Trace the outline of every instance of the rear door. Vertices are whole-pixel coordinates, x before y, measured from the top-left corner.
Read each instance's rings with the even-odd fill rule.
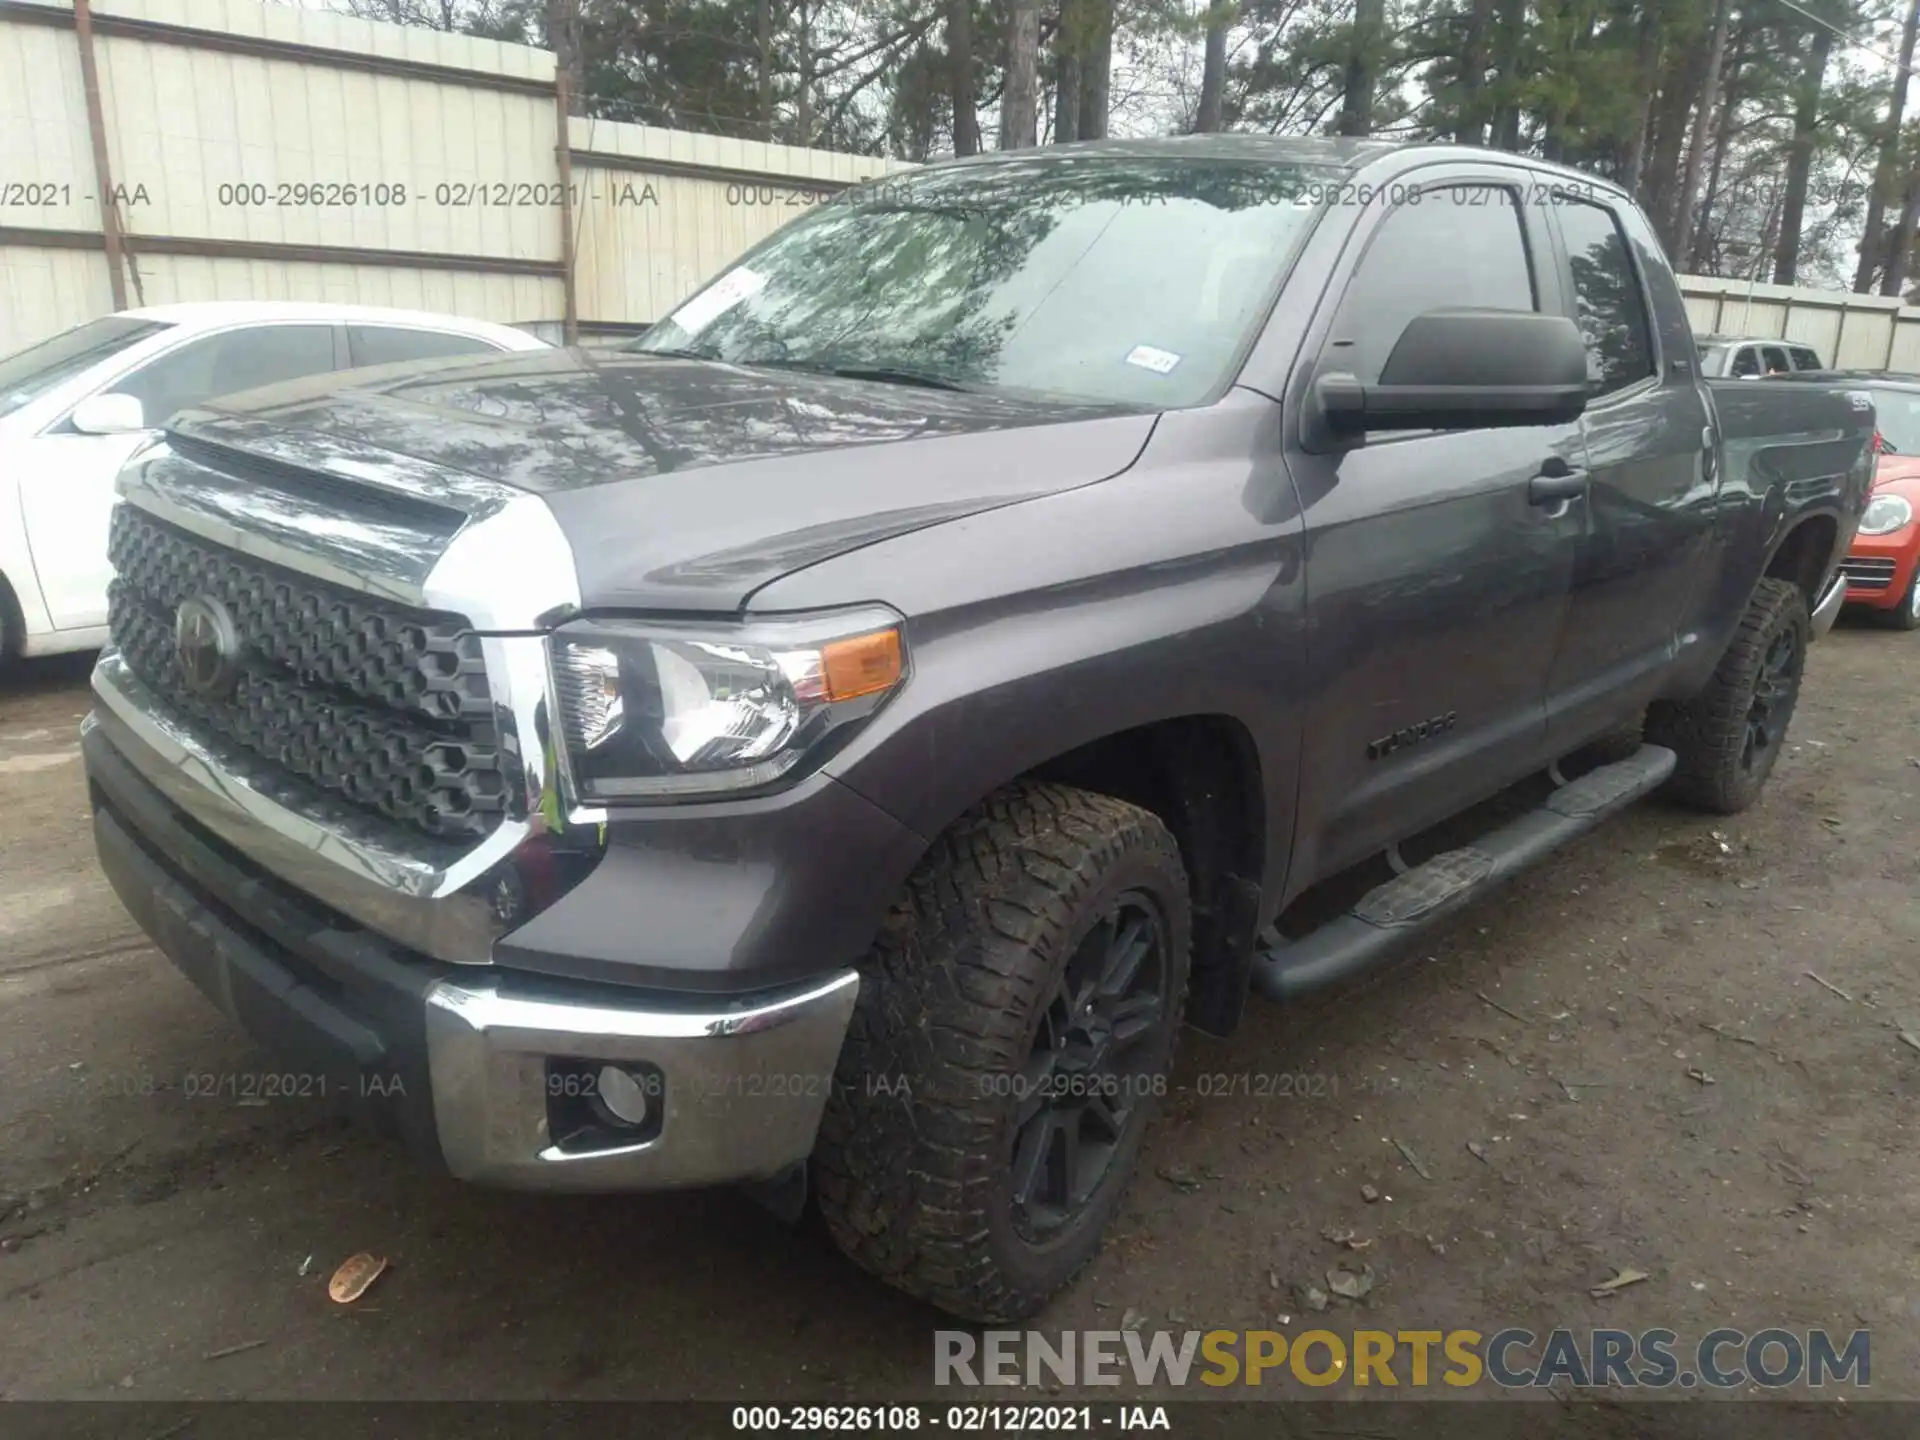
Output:
[[[1711,532],[1715,491],[1709,418],[1693,362],[1695,350],[1683,306],[1654,238],[1630,205],[1568,198],[1553,207],[1573,315],[1587,343],[1592,398],[1582,422],[1590,481],[1571,601],[1549,681],[1549,727],[1558,749],[1569,748],[1630,717],[1662,683],[1679,644],[1677,629]]]
[[[64,418],[24,444],[20,494],[28,541],[54,629],[90,629],[107,623],[107,536],[119,468],[175,412],[217,395],[337,369],[340,357],[332,324],[316,323],[241,327],[188,339],[139,365],[104,388],[103,393],[129,394],[141,401],[149,430],[136,434],[93,435],[78,433]]]
[[[1545,471],[1578,470],[1584,462],[1577,423],[1522,428],[1379,434],[1312,453],[1296,432],[1287,459],[1304,507],[1310,604],[1309,699],[1294,861],[1302,882],[1337,870],[1491,793],[1542,763],[1544,678],[1557,645],[1581,527],[1578,503],[1531,504],[1528,482]],[[1407,322],[1428,310],[1460,306],[1553,311],[1562,305],[1550,236],[1541,206],[1523,203],[1520,172],[1505,167],[1451,165],[1414,172],[1419,184],[1391,187],[1396,204],[1370,207],[1347,245],[1296,368],[1293,413],[1316,373],[1337,369],[1374,381]]]

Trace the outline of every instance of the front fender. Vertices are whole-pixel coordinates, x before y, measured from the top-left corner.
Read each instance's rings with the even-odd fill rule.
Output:
[[[1283,892],[1297,794],[1307,635],[1304,527],[1292,481],[1278,461],[1279,407],[1259,396],[1239,395],[1215,409],[1164,414],[1138,464],[1110,480],[925,529],[796,573],[756,594],[753,609],[800,610],[866,599],[887,603],[904,615],[913,674],[901,692],[828,766],[828,772],[926,838],[936,836],[985,794],[1063,755],[1122,732],[1172,719],[1216,715],[1236,723],[1253,742],[1267,832],[1262,875],[1250,877],[1270,896]]]
[[[52,627],[28,541],[18,484],[6,476],[10,466],[4,453],[0,451],[0,587],[10,593],[24,628],[22,638],[47,633]],[[5,597],[0,595],[0,606],[5,604]]]

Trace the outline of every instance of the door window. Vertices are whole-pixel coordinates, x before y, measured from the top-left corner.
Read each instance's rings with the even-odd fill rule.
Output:
[[[1421,313],[1440,308],[1477,307],[1529,311],[1539,308],[1517,194],[1503,186],[1458,185],[1421,191],[1417,201],[1400,205],[1382,221],[1347,288],[1332,329],[1325,358],[1328,367],[1351,372],[1364,383],[1375,383],[1407,324]]]
[[[1728,373],[1735,378],[1748,378],[1760,376],[1761,371],[1760,356],[1756,347],[1742,347],[1735,352],[1734,361]]]
[[[131,395],[141,400],[147,424],[157,428],[178,411],[226,394],[335,370],[333,326],[325,324],[256,326],[221,332],[188,343],[161,356],[114,385],[114,392]]]
[[[1767,376],[1789,373],[1792,367],[1789,362],[1784,348],[1777,346],[1761,346],[1761,357]]]
[[[1791,358],[1796,369],[1803,370],[1818,370],[1822,368],[1821,362],[1816,352],[1806,348],[1794,348],[1791,352]]]
[[[169,327],[164,323],[113,315],[88,322],[0,359],[0,417],[23,407],[96,364],[126,350]]]
[[[463,355],[497,353],[498,347],[468,335],[403,327],[348,325],[347,330],[351,362],[355,368]]]
[[[1634,384],[1654,374],[1650,321],[1644,295],[1623,234],[1611,210],[1584,201],[1564,205],[1559,212],[1574,284],[1577,320],[1587,347],[1589,381],[1595,395],[1603,395]]]

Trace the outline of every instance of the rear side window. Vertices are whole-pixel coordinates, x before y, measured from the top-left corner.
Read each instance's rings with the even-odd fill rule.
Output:
[[[468,335],[402,327],[348,325],[347,330],[351,361],[355,368],[473,354],[497,353],[497,347]]]
[[[189,342],[160,356],[113,385],[113,391],[140,399],[148,426],[158,427],[176,412],[229,393],[255,388],[335,370],[333,326],[326,324],[256,326],[226,331]]]
[[[1756,347],[1742,347],[1735,352],[1733,363],[1728,373],[1735,378],[1755,377],[1761,374],[1760,356]]]
[[[1382,221],[1345,293],[1330,336],[1325,361],[1367,383],[1377,382],[1394,345],[1411,319],[1432,309],[1474,307],[1529,311],[1539,308],[1517,195],[1503,186],[1463,185],[1423,191],[1416,202],[1401,204]]]
[[[1639,280],[1617,220],[1607,208],[1583,202],[1566,203],[1559,211],[1574,284],[1578,322],[1587,346],[1589,382],[1596,396],[1635,384],[1654,373],[1649,315]]]
[[[1822,368],[1821,362],[1816,352],[1805,348],[1794,348],[1791,352],[1791,358],[1796,369],[1803,370],[1818,370]]]

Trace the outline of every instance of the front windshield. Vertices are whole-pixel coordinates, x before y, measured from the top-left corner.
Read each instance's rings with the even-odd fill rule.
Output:
[[[1920,392],[1902,389],[1869,387],[1875,406],[1877,428],[1882,436],[1884,449],[1905,456],[1920,456]]]
[[[1290,254],[1338,170],[1307,166],[1105,155],[1008,161],[895,176],[851,191],[784,229],[635,342],[633,349],[888,379],[1158,408],[1195,404],[1225,380]]]
[[[56,386],[101,361],[168,327],[164,323],[109,315],[80,325],[0,359],[0,417],[16,411]]]

